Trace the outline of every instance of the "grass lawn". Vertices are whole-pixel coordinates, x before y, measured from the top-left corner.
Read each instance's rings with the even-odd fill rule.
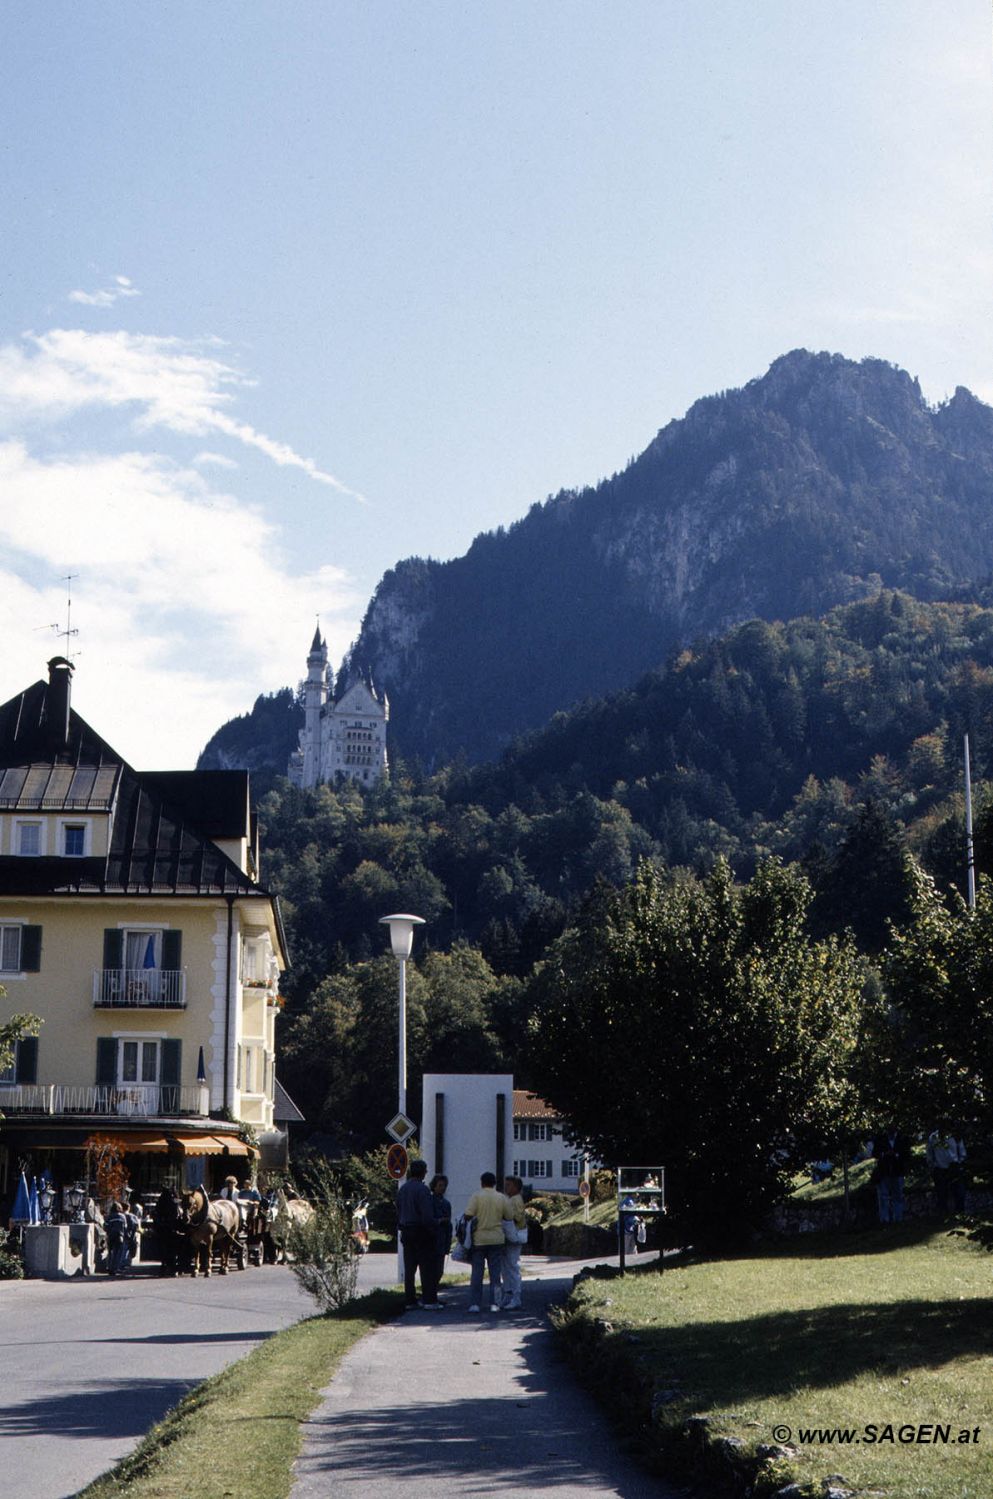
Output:
[[[654,1394],[661,1442],[664,1446],[692,1415],[707,1416],[712,1433],[756,1445],[785,1445],[795,1478],[816,1483],[829,1474],[840,1474],[850,1489],[881,1493],[896,1499],[988,1499],[993,1493],[993,1258],[931,1226],[909,1224],[848,1235],[815,1236],[726,1261],[686,1263],[659,1274],[645,1269],[621,1279],[587,1279],[576,1288],[562,1329],[594,1376],[617,1390],[621,1366]],[[950,1423],[951,1444],[908,1443],[884,1436],[939,1423]],[[862,1440],[850,1445],[802,1443],[801,1429],[853,1429]],[[790,1475],[777,1464],[778,1479],[756,1492],[770,1492]],[[772,1435],[779,1425],[791,1429],[791,1441]],[[870,1422],[877,1427],[877,1442],[866,1441]]]
[[[397,1315],[403,1306],[400,1291],[376,1291],[355,1301],[341,1313],[311,1318],[273,1336],[250,1354],[196,1388],[147,1435],[134,1454],[82,1491],[77,1499],[110,1499],[123,1494],[135,1499],[284,1499],[291,1487],[291,1466],[300,1449],[300,1422],[309,1416],[345,1353],[365,1332]]]

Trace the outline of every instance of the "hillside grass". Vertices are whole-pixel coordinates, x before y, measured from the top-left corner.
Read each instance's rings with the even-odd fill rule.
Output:
[[[993,1261],[967,1243],[931,1227],[907,1225],[849,1235],[809,1235],[799,1242],[721,1261],[681,1263],[667,1271],[637,1270],[623,1278],[590,1278],[579,1282],[561,1319],[560,1328],[580,1367],[628,1422],[638,1425],[649,1448],[669,1463],[712,1464],[713,1483],[732,1459],[757,1475],[756,1495],[771,1493],[791,1478],[816,1486],[829,1474],[840,1474],[848,1488],[904,1499],[988,1499],[993,1487]],[[813,1446],[799,1442],[801,1428],[855,1428],[861,1436],[869,1423],[893,1427],[894,1440]],[[951,1445],[907,1444],[897,1437],[901,1429],[951,1424]],[[756,1452],[763,1443],[782,1452],[757,1463]],[[772,1435],[779,1425],[791,1428],[790,1442]]]
[[[76,1499],[114,1499],[125,1494],[130,1499],[286,1499],[292,1484],[292,1466],[301,1446],[301,1422],[308,1418],[345,1354],[364,1334],[403,1311],[401,1292],[378,1290],[358,1299],[340,1312],[308,1319],[272,1336],[247,1356],[196,1387],[146,1435],[133,1454],[81,1491]]]

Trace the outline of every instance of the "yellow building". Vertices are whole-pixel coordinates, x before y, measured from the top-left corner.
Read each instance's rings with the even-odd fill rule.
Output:
[[[274,1047],[279,975],[287,963],[278,900],[260,883],[257,830],[250,808],[246,771],[136,772],[70,708],[71,664],[58,656],[49,663],[49,675],[0,707],[0,983],[6,991],[0,1015],[29,1011],[43,1018],[39,1037],[19,1042],[15,1063],[0,1079],[0,1195],[6,1196],[23,1165],[36,1174],[46,1167],[60,1185],[83,1174],[83,1143],[97,1133],[124,1141],[132,1183],[139,1188],[247,1176],[257,1150],[278,1156],[282,1138],[274,1126]]]

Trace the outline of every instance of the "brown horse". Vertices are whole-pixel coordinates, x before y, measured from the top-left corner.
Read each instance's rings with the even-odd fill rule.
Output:
[[[206,1276],[210,1277],[212,1257],[215,1251],[220,1255],[220,1274],[227,1275],[229,1255],[234,1248],[239,1268],[244,1268],[244,1252],[239,1239],[242,1221],[237,1205],[225,1199],[211,1201],[202,1187],[196,1187],[184,1195],[182,1214],[187,1226],[187,1240],[192,1252],[193,1277],[197,1276],[198,1264]]]

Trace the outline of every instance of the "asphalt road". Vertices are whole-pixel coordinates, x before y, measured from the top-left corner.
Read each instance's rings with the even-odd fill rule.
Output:
[[[227,1277],[163,1279],[138,1271],[113,1281],[102,1275],[65,1281],[0,1281],[0,1361],[3,1403],[0,1407],[0,1499],[67,1499],[130,1452],[147,1430],[195,1385],[251,1350],[268,1335],[316,1312],[315,1303],[300,1290],[290,1271],[281,1266],[230,1272]],[[392,1282],[395,1257],[369,1254],[360,1264],[360,1290]]]

